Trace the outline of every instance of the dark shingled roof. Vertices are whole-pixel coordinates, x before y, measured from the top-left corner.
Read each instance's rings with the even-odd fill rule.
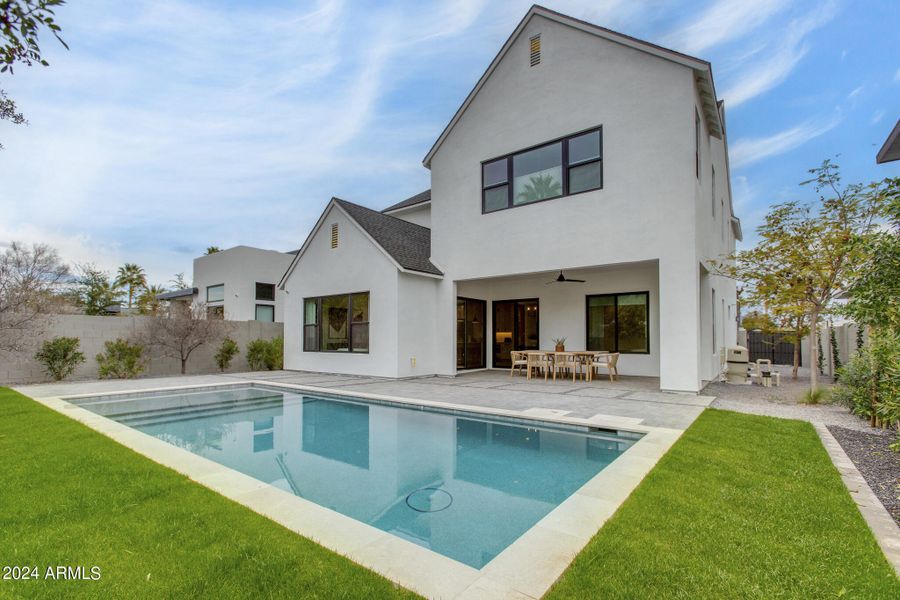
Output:
[[[429,189],[388,207],[381,211],[383,213],[387,213],[392,211],[417,205],[431,200],[431,190]]]
[[[157,295],[157,299],[162,300],[170,300],[187,297],[190,297],[198,293],[198,288],[185,288],[183,289],[177,290]]]
[[[430,262],[430,229],[392,216],[383,214],[373,210],[335,197],[335,202],[353,219],[404,269],[437,275],[444,274]]]

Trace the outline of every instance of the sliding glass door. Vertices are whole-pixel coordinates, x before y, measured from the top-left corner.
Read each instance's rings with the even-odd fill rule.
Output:
[[[514,350],[539,350],[539,307],[537,299],[493,301],[493,367],[502,368],[511,367],[510,352]]]
[[[485,349],[486,315],[486,301],[464,298],[457,298],[457,369],[469,369],[485,367],[486,354]]]

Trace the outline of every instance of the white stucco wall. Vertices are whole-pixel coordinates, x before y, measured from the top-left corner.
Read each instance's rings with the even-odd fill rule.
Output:
[[[659,334],[659,372],[663,389],[699,391],[704,373],[697,351],[701,331],[699,254],[696,237],[710,233],[697,227],[697,188],[694,164],[695,86],[693,72],[686,67],[588,34],[538,16],[532,19],[432,158],[432,258],[446,272],[438,301],[439,317],[452,325],[438,327],[439,372],[455,372],[453,313],[457,291],[454,281],[514,274],[658,260]],[[596,126],[603,126],[604,189],[482,215],[480,162]],[[529,67],[529,37],[541,33],[542,53],[540,66]]]
[[[431,213],[430,202],[423,205],[418,205],[388,213],[392,216],[426,227],[431,227]]]
[[[255,283],[278,284],[294,257],[290,254],[245,246],[238,246],[209,255],[196,258],[193,263],[193,285],[198,289],[197,302],[206,302],[207,294],[207,287],[221,284],[225,284],[224,299],[222,303],[213,302],[210,306],[223,304],[226,319],[238,321],[255,320],[256,304],[275,305],[275,322],[283,322],[284,293],[276,288],[275,302],[259,301],[255,299]]]
[[[359,229],[339,208],[332,207],[324,217],[322,227],[311,240],[285,285],[285,368],[290,369],[394,377],[398,376],[398,269]],[[364,291],[370,292],[369,319],[370,348],[368,353],[332,352],[304,352],[302,348],[303,298]],[[331,248],[331,226],[334,222],[338,224],[339,239],[338,248]]]
[[[437,351],[434,343],[436,331],[437,313],[436,302],[439,280],[414,274],[400,273],[398,281],[399,286],[398,303],[398,337],[397,370],[398,376],[404,377],[434,374],[437,370]]]

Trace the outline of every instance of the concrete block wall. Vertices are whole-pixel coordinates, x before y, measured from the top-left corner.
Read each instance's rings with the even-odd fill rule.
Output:
[[[40,363],[34,359],[34,354],[44,340],[62,336],[79,338],[81,351],[85,354],[86,359],[67,380],[97,379],[97,368],[96,355],[104,351],[104,343],[119,338],[134,340],[145,330],[151,317],[86,316],[82,315],[57,315],[52,318],[44,334],[37,339],[33,347],[14,355],[0,355],[0,385],[44,382],[49,379]],[[253,321],[230,321],[228,335],[240,346],[240,352],[234,359],[228,372],[238,372],[250,370],[246,359],[246,345],[254,339],[271,339],[283,335],[283,324]],[[188,359],[187,374],[206,374],[219,372],[213,358],[220,342],[197,348]],[[175,375],[180,374],[180,361],[175,358],[159,357],[147,352],[151,357],[141,377]]]

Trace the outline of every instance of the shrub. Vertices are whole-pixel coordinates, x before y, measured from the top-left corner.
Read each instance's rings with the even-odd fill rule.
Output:
[[[825,388],[818,388],[815,390],[809,390],[805,391],[800,399],[800,403],[805,404],[817,404],[829,402],[831,398],[827,389]]]
[[[145,370],[144,348],[141,344],[135,343],[119,338],[114,341],[105,341],[105,351],[96,356],[98,367],[98,374],[101,379],[128,379],[136,377]]]
[[[870,337],[869,344],[857,352],[841,370],[840,383],[835,389],[834,395],[837,400],[848,406],[853,413],[869,419],[873,426],[880,425],[900,430],[900,333],[881,330]]]
[[[35,358],[42,363],[47,374],[55,381],[60,381],[72,373],[80,363],[85,362],[85,356],[79,349],[80,340],[76,337],[57,337],[51,340],[44,341],[39,351],[35,354]]]
[[[228,369],[234,357],[240,352],[239,347],[235,341],[228,337],[226,337],[222,342],[214,356],[217,365],[222,372]]]
[[[251,370],[279,370],[283,368],[283,339],[280,337],[269,340],[259,339],[250,342],[247,347],[247,358],[248,364]]]

